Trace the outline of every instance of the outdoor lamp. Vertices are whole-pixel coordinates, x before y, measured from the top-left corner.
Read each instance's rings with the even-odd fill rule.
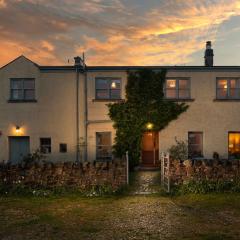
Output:
[[[153,124],[151,123],[147,123],[146,128],[149,130],[153,129]]]
[[[17,125],[16,128],[16,133],[20,133],[20,126]]]

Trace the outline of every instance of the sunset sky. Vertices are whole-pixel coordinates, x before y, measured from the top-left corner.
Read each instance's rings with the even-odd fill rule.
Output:
[[[215,65],[240,65],[240,0],[116,0],[7,0],[0,0],[0,67],[22,54],[41,65],[67,65],[70,58],[70,65],[74,56],[79,55],[84,51],[88,65],[203,65],[203,56],[206,40],[212,40],[215,53]]]

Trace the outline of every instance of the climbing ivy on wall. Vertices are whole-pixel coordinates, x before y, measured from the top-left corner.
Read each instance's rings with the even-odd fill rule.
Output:
[[[172,120],[177,119],[180,114],[187,110],[188,106],[184,103],[178,103],[164,99],[164,93],[163,88],[166,74],[166,70],[164,69],[160,71],[155,71],[148,69],[141,70],[128,72],[128,81],[126,87],[126,101],[114,103],[108,105],[109,109],[109,115],[114,124],[114,128],[116,129],[116,133],[114,151],[115,156],[122,157],[126,151],[129,151],[130,168],[138,165],[141,153],[141,142],[143,134],[147,129],[147,124],[152,123],[152,131],[160,131],[166,127]]]

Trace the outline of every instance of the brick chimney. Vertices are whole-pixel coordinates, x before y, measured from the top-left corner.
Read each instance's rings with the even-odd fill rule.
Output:
[[[208,67],[213,67],[213,59],[214,55],[213,50],[211,47],[211,41],[207,41],[206,44],[205,57],[204,55],[205,61],[205,66]]]

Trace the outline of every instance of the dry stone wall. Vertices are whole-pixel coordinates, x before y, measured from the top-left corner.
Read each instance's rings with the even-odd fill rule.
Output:
[[[113,190],[117,189],[121,186],[126,184],[126,160],[114,160],[110,162],[93,162],[75,163],[71,162],[59,163],[37,163],[14,165],[7,164],[3,165],[0,165],[0,184],[6,184],[11,185],[16,183],[20,183],[34,187],[38,186],[47,187],[52,187],[71,186],[76,187],[82,190],[90,188],[94,186],[102,186],[106,185],[111,186]]]
[[[172,183],[177,185],[181,184],[190,180],[219,180],[234,180],[240,177],[240,160],[210,160],[202,159],[200,160],[187,160],[181,163],[178,161],[170,160],[170,178]]]

